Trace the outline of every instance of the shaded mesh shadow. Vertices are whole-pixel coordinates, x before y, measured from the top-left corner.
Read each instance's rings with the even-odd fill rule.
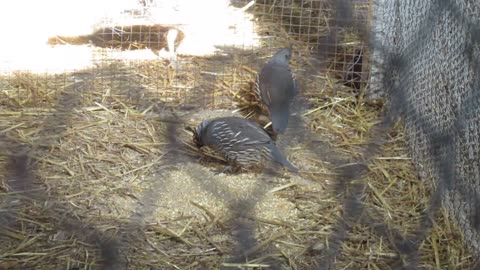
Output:
[[[162,149],[163,156],[155,169],[156,177],[150,181],[150,187],[142,193],[139,204],[131,214],[128,222],[121,225],[118,241],[118,246],[127,248],[142,237],[146,219],[154,214],[157,208],[156,202],[159,196],[164,192],[166,179],[171,178],[171,172],[177,170],[189,162],[196,162],[191,156],[186,154],[185,144],[179,140],[179,132],[183,130],[189,116],[188,110],[196,110],[195,106],[186,108],[177,108],[173,109],[165,103],[159,102],[154,104],[154,111],[160,115],[159,120],[161,128],[157,129],[157,135],[162,142],[166,142]],[[232,218],[229,222],[234,233],[234,239],[237,245],[227,262],[241,263],[259,257],[266,248],[258,245],[255,235],[255,222],[253,218],[253,210],[257,204],[261,200],[268,190],[263,186],[258,186],[251,194],[248,199],[236,199],[226,186],[217,183],[212,185],[215,181],[204,181],[211,176],[203,171],[198,171],[189,176],[196,181],[207,191],[228,205]],[[135,104],[140,109],[148,108],[152,104],[145,99],[142,87],[124,87],[131,84],[136,79],[126,73],[118,79],[124,82],[114,86],[121,96],[127,94],[127,98]],[[263,260],[273,269],[280,269],[280,262],[272,258],[268,258]],[[252,56],[251,54],[233,47],[233,53]],[[260,177],[267,180],[272,177],[271,171],[267,170]],[[195,92],[186,95],[186,100],[198,100]],[[226,57],[220,57],[220,61]],[[229,48],[222,48],[228,51]]]
[[[408,114],[414,117],[425,129],[434,130],[433,126],[409,106],[402,86],[399,81],[409,70],[404,60],[385,48],[378,48],[379,44],[368,37],[366,29],[343,18],[353,18],[351,1],[339,0],[330,2],[335,11],[334,25],[341,28],[350,27],[358,30],[364,41],[371,48],[377,48],[385,54],[388,61],[381,65],[380,74],[389,96],[390,106],[383,118],[383,122],[375,129],[372,141],[363,151],[362,159],[353,163],[331,154],[331,149],[317,140],[313,134],[298,120],[292,121],[300,125],[293,129],[300,132],[292,135],[299,141],[316,146],[314,151],[321,160],[327,159],[338,167],[338,175],[335,192],[343,194],[343,216],[339,219],[329,240],[329,245],[319,259],[320,269],[330,269],[334,267],[334,261],[351,226],[357,222],[368,224],[378,235],[385,236],[401,255],[406,255],[406,260],[397,262],[394,267],[400,269],[416,269],[418,262],[418,246],[425,238],[432,225],[433,216],[440,206],[444,192],[457,184],[453,161],[455,160],[453,141],[453,136],[464,131],[466,125],[464,116],[473,111],[480,101],[480,91],[471,91],[465,107],[458,108],[454,134],[431,134],[431,140],[436,158],[435,162],[440,178],[439,184],[431,197],[427,208],[418,228],[411,237],[405,237],[397,230],[377,218],[371,209],[364,209],[361,199],[365,185],[357,181],[366,171],[368,163],[376,154],[384,141],[384,137],[398,116]],[[4,209],[0,215],[1,225],[7,227],[15,220],[18,203],[28,203],[32,201],[44,202],[49,201],[43,191],[34,186],[33,169],[29,163],[30,158],[41,157],[44,149],[56,142],[54,134],[62,133],[68,125],[72,110],[77,107],[81,93],[88,85],[84,82],[72,87],[74,91],[68,91],[60,98],[55,115],[46,120],[41,133],[43,140],[38,142],[30,150],[21,145],[12,146],[7,169],[12,180],[10,185],[14,194],[7,198]],[[49,210],[55,225],[101,249],[104,269],[121,269],[124,264],[121,258],[122,241],[103,234],[90,225],[82,223],[73,215],[71,210],[58,204],[49,204]],[[164,163],[158,168],[159,174],[151,190],[146,191],[143,195],[142,203],[132,215],[132,224],[125,224],[125,228],[142,229],[144,218],[152,213],[155,198],[161,194],[163,179],[169,177],[169,171],[175,169],[175,165],[183,163],[190,159],[180,151],[182,144],[177,141],[180,124],[172,122],[167,124],[166,138],[168,142]],[[242,254],[233,258],[231,262],[241,262],[259,255],[254,231],[255,223],[250,217],[252,210],[266,192],[259,186],[250,200],[234,200],[229,207],[232,215],[239,219],[232,221],[237,246],[234,254]],[[439,0],[429,13],[422,27],[415,36],[416,41],[407,50],[407,55],[423,46],[427,46],[433,16],[447,9],[454,12],[459,19],[463,17],[458,8],[452,1]],[[224,201],[231,201],[232,195],[221,185],[216,186],[204,185],[205,189]],[[478,70],[479,64],[476,49],[473,45],[467,47],[465,51],[473,66]],[[479,27],[471,22],[466,22],[471,30],[472,44],[479,44]],[[338,37],[337,32],[331,31],[323,44],[335,44]],[[479,194],[474,194],[463,186],[462,196],[466,198],[475,197],[478,206]],[[333,46],[319,47],[320,59],[332,52]],[[207,175],[201,172],[191,176],[201,184]],[[480,228],[480,208],[476,207],[477,215],[473,221],[476,228]],[[2,145],[15,145],[12,140],[0,137]],[[480,76],[475,76],[474,89],[480,89]],[[122,232],[126,236],[130,235],[126,229]],[[141,96],[135,95],[135,100],[140,100]],[[279,268],[274,261],[272,267]],[[267,179],[272,176],[264,174]],[[141,88],[137,92],[141,94]]]
[[[398,117],[408,115],[413,118],[426,130],[435,130],[434,126],[424,119],[422,115],[409,106],[400,78],[407,78],[408,66],[402,58],[385,48],[381,48],[379,42],[372,38],[368,38],[367,31],[360,24],[352,25],[353,21],[347,18],[353,18],[351,1],[332,1],[331,5],[335,7],[335,18],[331,30],[340,27],[349,27],[354,29],[364,38],[364,42],[369,47],[381,51],[386,61],[382,63],[375,63],[381,68],[378,72],[382,79],[382,83],[388,95],[389,106],[378,131],[373,137],[372,141],[364,150],[362,161],[353,166],[342,167],[339,171],[340,175],[337,179],[337,192],[346,192],[343,202],[343,215],[338,221],[330,238],[328,247],[319,259],[319,269],[333,269],[335,258],[338,254],[342,244],[346,239],[346,232],[351,229],[351,225],[357,222],[363,209],[362,203],[360,199],[364,185],[357,182],[351,184],[353,180],[360,178],[365,171],[367,162],[374,156],[384,142],[382,138],[388,132],[390,127]],[[431,228],[435,212],[440,208],[445,191],[451,189],[453,185],[457,185],[455,170],[455,159],[454,136],[463,132],[466,125],[463,117],[474,110],[479,104],[479,91],[468,93],[471,98],[464,107],[458,109],[454,132],[450,134],[435,132],[430,135],[432,155],[439,178],[438,185],[431,196],[426,209],[418,227],[410,237],[402,236],[400,232],[369,214],[362,221],[373,229],[376,233],[389,239],[391,243],[404,260],[399,259],[394,265],[394,269],[417,269],[419,254],[419,245],[426,237]],[[410,55],[424,46],[428,46],[434,17],[448,9],[453,12],[458,19],[465,22],[464,16],[452,1],[437,1],[425,18],[425,22],[416,34],[413,42],[404,54]],[[469,21],[465,23],[472,34],[472,38],[464,53],[471,59],[471,65],[478,69],[478,58],[474,54],[473,44],[479,45],[479,26]],[[461,196],[465,198],[475,197],[476,206],[480,200],[478,196],[462,186],[460,190]],[[332,49],[327,46],[319,48],[320,60],[330,53]],[[336,41],[337,34],[332,31],[323,43],[330,44]],[[478,90],[480,86],[479,76],[475,76],[474,89]],[[477,214],[474,220],[477,229],[480,219]]]
[[[96,247],[100,250],[102,269],[110,270],[117,269],[123,269],[123,264],[119,254],[119,246],[117,241],[113,238],[104,234],[91,225],[79,220],[72,209],[59,203],[60,200],[50,197],[40,185],[35,184],[34,166],[31,160],[38,159],[45,155],[47,150],[57,142],[57,138],[67,129],[74,109],[81,104],[81,93],[89,88],[89,81],[86,76],[78,75],[75,82],[66,88],[55,107],[52,115],[46,118],[39,134],[39,140],[29,147],[18,144],[12,139],[3,137],[0,144],[8,146],[6,153],[8,160],[5,170],[9,172],[11,193],[6,200],[6,207],[2,211],[0,218],[4,227],[11,226],[16,220],[17,212],[22,205],[28,206],[33,204],[46,206],[45,212],[52,221],[51,223],[59,230],[64,230],[79,239]]]

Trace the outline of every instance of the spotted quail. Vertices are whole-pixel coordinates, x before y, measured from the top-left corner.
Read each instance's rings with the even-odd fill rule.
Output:
[[[277,163],[288,168],[292,172],[297,173],[298,171],[282,154],[275,144],[266,132],[256,123],[246,119],[238,117],[221,117],[216,119],[205,120],[195,129],[189,128],[193,133],[193,141],[198,147],[207,146],[223,156],[229,165],[224,168],[221,172],[225,172],[240,168],[247,169],[262,169],[267,161],[272,160]]]
[[[289,61],[291,57],[292,47],[282,49],[275,54],[264,66],[256,78],[256,91],[261,101],[269,113],[272,123],[273,130],[275,134],[284,132],[288,123],[290,105],[298,92],[295,76],[289,66]]]

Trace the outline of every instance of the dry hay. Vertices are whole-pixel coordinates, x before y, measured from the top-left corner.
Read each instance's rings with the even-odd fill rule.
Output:
[[[164,62],[139,63],[133,70],[114,63],[107,68],[91,70],[89,76],[94,79],[82,93],[81,106],[75,109],[71,121],[64,131],[55,135],[56,142],[36,157],[36,182],[43,187],[50,201],[74,211],[76,220],[97,226],[99,231],[117,234],[138,207],[147,209],[144,231],[135,236],[145,240],[131,242],[126,251],[131,269],[217,269],[235,246],[232,233],[231,204],[241,199],[259,199],[251,218],[256,221],[257,250],[265,250],[264,255],[282,259],[292,269],[311,269],[318,251],[322,250],[340,212],[341,202],[327,188],[335,177],[327,157],[318,157],[303,143],[288,146],[285,150],[289,158],[301,171],[300,177],[285,173],[268,181],[256,174],[213,175],[212,170],[223,166],[221,162],[199,156],[191,147],[186,147],[186,156],[194,158],[173,166],[167,174],[162,162],[168,155],[165,145],[165,123],[161,121],[161,114],[148,102],[134,107],[124,94],[132,86],[139,87],[137,100],[145,101],[152,98],[178,108],[186,100],[181,91],[191,92],[202,73],[208,77],[205,81],[214,91],[206,94],[231,100],[241,89],[250,85],[256,69],[241,61],[222,72],[203,69],[218,60],[193,58],[184,62],[200,67],[199,74],[178,75],[165,73],[168,69]],[[98,254],[91,245],[56,224],[57,218],[48,209],[52,204],[27,204],[19,212],[15,226],[2,229],[1,237],[4,244],[0,249],[0,269],[36,269],[75,268],[96,269]],[[370,165],[368,174],[361,180],[367,183],[365,205],[381,214],[380,218],[404,232],[412,232],[425,208],[431,188],[419,181],[407,152],[403,128],[399,123],[392,131],[381,155]],[[369,139],[369,131],[378,120],[379,108],[364,103],[345,91],[337,91],[338,87],[333,79],[316,75],[303,82],[302,91],[312,108],[303,114],[310,129],[330,147],[342,155],[355,157]],[[63,87],[73,84],[70,76],[36,76],[20,73],[4,80],[2,87],[0,133],[18,141],[33,145],[38,141],[45,118],[52,115],[52,105],[61,99]],[[438,213],[432,232],[422,246],[421,267],[427,269],[467,269],[473,260],[462,243],[460,231],[450,222],[446,212]],[[397,256],[386,239],[376,236],[369,228],[359,224],[350,234],[338,262],[339,269],[389,269],[389,265]],[[229,111],[209,110],[212,106],[228,107],[232,104],[213,98],[204,103],[205,110],[188,115],[188,124],[196,124],[207,116],[230,114]],[[7,176],[2,169],[1,182],[2,202],[9,194]],[[179,138],[187,143],[191,135],[179,129]],[[261,259],[248,262],[260,268],[264,264]],[[301,60],[294,60],[292,65],[299,69]],[[138,205],[152,199],[152,205]],[[3,155],[0,161],[4,167],[6,161]],[[128,79],[135,82],[125,86]],[[208,80],[213,75],[217,80]]]

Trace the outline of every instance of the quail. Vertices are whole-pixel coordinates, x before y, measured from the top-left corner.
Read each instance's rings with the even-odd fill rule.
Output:
[[[256,91],[258,96],[270,115],[274,134],[283,133],[287,127],[290,111],[289,107],[298,92],[295,76],[289,66],[289,61],[291,57],[292,47],[282,49],[275,54],[264,66],[256,78]]]
[[[221,155],[226,160],[229,165],[219,172],[221,173],[231,171],[238,168],[247,169],[260,169],[264,166],[266,162],[271,160],[287,168],[292,172],[297,173],[298,169],[293,166],[283,155],[269,136],[264,129],[254,122],[240,117],[221,117],[202,121],[200,125],[195,129],[187,128],[193,132],[193,140],[197,147],[207,146]]]

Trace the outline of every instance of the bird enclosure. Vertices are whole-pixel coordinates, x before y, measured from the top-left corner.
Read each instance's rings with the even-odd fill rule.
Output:
[[[51,0],[46,3],[27,1],[32,7],[21,16],[3,16],[4,25],[12,25],[0,55],[0,163],[3,168],[0,181],[0,269],[398,269],[412,265],[414,269],[472,269],[478,253],[463,237],[466,231],[449,206],[430,213],[440,180],[434,181],[422,171],[422,141],[412,146],[413,114],[409,110],[404,118],[389,114],[392,102],[388,93],[379,94],[396,75],[376,60],[389,58],[375,45],[380,43],[396,49],[390,35],[381,42],[370,38],[379,35],[379,13],[394,10],[388,1],[262,0],[70,1]],[[277,51],[292,46],[290,65],[300,89],[292,104],[292,113],[286,132],[273,138],[280,151],[300,172],[294,173],[278,167],[272,172],[246,171],[216,174],[226,165],[225,159],[213,150],[196,147],[188,127],[197,127],[203,120],[229,116],[247,118],[271,131],[269,115],[262,108],[256,92],[256,79],[261,69]],[[1,3],[0,9],[14,14],[20,3]],[[478,160],[478,146],[471,157]],[[431,218],[431,226],[424,226],[424,220]]]

